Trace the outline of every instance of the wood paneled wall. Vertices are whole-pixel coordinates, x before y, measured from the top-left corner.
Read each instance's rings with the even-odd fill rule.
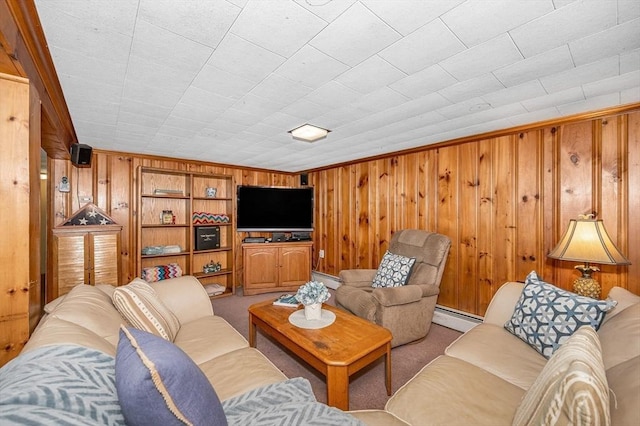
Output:
[[[126,284],[139,275],[136,263],[136,218],[136,195],[137,191],[136,172],[138,166],[155,167],[192,172],[229,174],[234,175],[236,184],[294,187],[299,186],[299,178],[297,174],[271,172],[252,169],[243,169],[199,162],[94,150],[91,167],[87,168],[76,168],[68,160],[50,160],[49,169],[50,174],[48,182],[52,196],[49,213],[50,221],[48,229],[59,225],[85,204],[84,197],[92,197],[93,202],[113,218],[118,224],[123,226],[121,241],[122,256],[121,260],[122,284]],[[242,272],[242,262],[241,243],[246,233],[238,233],[236,237],[235,263],[237,268],[236,283],[239,283]],[[62,193],[57,190],[62,176],[67,176],[71,184],[71,193]],[[49,255],[47,277],[51,277],[52,263]],[[252,233],[253,236],[267,234]],[[48,278],[48,289],[52,284]],[[50,289],[46,299],[50,300]]]
[[[316,189],[314,252],[325,250],[324,260],[314,255],[317,270],[332,275],[351,268],[376,268],[393,232],[405,228],[428,229],[448,235],[453,242],[441,288],[439,304],[481,316],[495,292],[506,281],[523,280],[528,272],[535,269],[547,280],[569,290],[578,273],[571,262],[554,261],[546,257],[564,231],[570,218],[594,212],[603,220],[612,238],[633,263],[623,267],[603,266],[598,276],[605,295],[612,286],[618,285],[640,295],[640,240],[628,237],[640,234],[640,192],[640,111],[492,137],[390,157],[350,164],[309,173],[309,181]],[[82,205],[80,197],[89,196],[122,226],[122,279],[124,284],[136,276],[135,253],[135,170],[139,165],[189,171],[233,174],[237,184],[299,187],[299,175],[95,150],[91,168],[75,168],[66,160],[51,160],[49,185],[52,196],[49,228],[58,225]],[[242,262],[240,246],[244,234],[238,234],[236,240],[236,282],[241,284]],[[62,176],[70,177],[71,193],[59,193],[56,188]]]
[[[632,262],[632,266],[616,267],[603,265],[596,277],[602,284],[604,296],[616,284],[640,295],[640,240],[629,235],[640,235],[640,123],[640,112],[633,112],[487,139],[483,139],[386,158],[362,162],[310,173],[310,184],[316,187],[316,231],[314,235],[315,249],[325,250],[325,259],[319,259],[318,271],[337,276],[340,270],[355,268],[376,268],[393,232],[405,228],[421,228],[445,234],[452,238],[452,247],[441,286],[438,304],[474,314],[483,315],[493,295],[504,282],[523,279],[534,269],[545,279],[563,288],[571,289],[573,280],[578,276],[574,263],[550,260],[545,256],[556,244],[571,219],[581,214],[597,213],[614,241]]]

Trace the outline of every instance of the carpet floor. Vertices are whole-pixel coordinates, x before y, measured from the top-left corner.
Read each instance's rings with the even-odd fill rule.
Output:
[[[392,349],[392,392],[396,391],[434,358],[444,353],[445,348],[462,334],[459,332],[433,323],[428,336],[419,342],[398,347]],[[317,400],[326,403],[326,384],[323,376],[295,355],[272,340],[258,330],[256,347],[288,377],[303,377],[309,380]],[[351,377],[349,394],[351,410],[368,409],[382,409],[389,398],[385,391],[384,370],[384,361],[383,357]],[[252,296],[243,296],[241,287],[236,295],[212,300],[214,312],[226,320],[248,340],[248,308],[251,304],[268,299],[274,299],[282,293],[271,293]],[[330,289],[332,296],[327,303],[335,306],[334,291]]]

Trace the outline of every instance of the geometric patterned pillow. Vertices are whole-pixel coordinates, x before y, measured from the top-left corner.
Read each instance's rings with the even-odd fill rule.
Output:
[[[609,299],[603,301],[582,296],[563,290],[541,280],[534,270],[526,278],[524,288],[510,320],[505,323],[504,328],[526,342],[548,359],[580,326],[589,325],[597,331],[606,313],[618,303]]]
[[[546,364],[532,385],[525,394],[515,414],[512,424],[520,426],[547,425],[610,425],[610,405],[608,384],[603,361],[601,346],[598,335],[592,327],[584,326],[577,331],[553,355]]]
[[[407,282],[416,259],[394,254],[388,251],[386,251],[382,259],[372,282],[372,287],[376,288],[397,287],[402,286]]]
[[[173,341],[180,328],[180,324],[175,314],[158,298],[154,289],[146,282],[137,278],[130,283],[124,286],[117,287],[112,296],[113,304],[123,317],[132,325],[138,329],[152,333],[169,341]]]

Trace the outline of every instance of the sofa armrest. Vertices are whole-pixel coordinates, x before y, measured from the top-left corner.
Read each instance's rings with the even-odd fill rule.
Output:
[[[351,270],[346,270],[340,271],[339,276],[341,284],[353,287],[371,287],[372,282],[375,275],[378,269],[353,269]]]
[[[422,298],[422,291],[421,286],[415,285],[404,285],[406,286],[383,288],[378,288],[374,289],[372,294],[379,304],[383,306],[393,306],[416,302]]]
[[[513,282],[507,282],[500,287],[492,299],[485,314],[483,322],[500,326],[502,327],[511,317],[522,292],[524,285],[523,283]]]
[[[158,281],[151,284],[158,296],[176,316],[182,325],[206,316],[210,316],[214,314],[210,299],[201,283],[194,276],[183,276],[181,277]]]

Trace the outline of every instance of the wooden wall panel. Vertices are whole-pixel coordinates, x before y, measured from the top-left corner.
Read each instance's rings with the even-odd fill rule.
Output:
[[[572,262],[554,261],[546,256],[564,232],[570,219],[593,212],[603,219],[613,239],[634,264],[627,267],[604,266],[596,277],[602,282],[605,295],[613,285],[619,285],[639,294],[640,249],[637,240],[628,236],[640,233],[640,220],[632,213],[639,211],[640,187],[640,111],[602,118],[573,122],[552,127],[523,130],[511,135],[472,141],[352,164],[310,173],[310,180],[323,196],[323,202],[316,205],[316,221],[315,248],[324,250],[333,263],[328,266],[321,264],[319,270],[335,276],[343,269],[364,267],[364,258],[371,259],[371,267],[376,268],[394,230],[417,227],[447,234],[453,241],[441,287],[438,304],[481,316],[495,293],[505,281],[522,280],[534,269],[545,279],[569,290],[578,274]],[[340,236],[340,252],[333,253],[332,233]],[[363,219],[368,213],[370,226],[363,226]],[[345,213],[356,206],[352,218]],[[353,247],[358,252],[356,257],[350,252]],[[366,204],[370,206],[368,212],[361,207]]]

